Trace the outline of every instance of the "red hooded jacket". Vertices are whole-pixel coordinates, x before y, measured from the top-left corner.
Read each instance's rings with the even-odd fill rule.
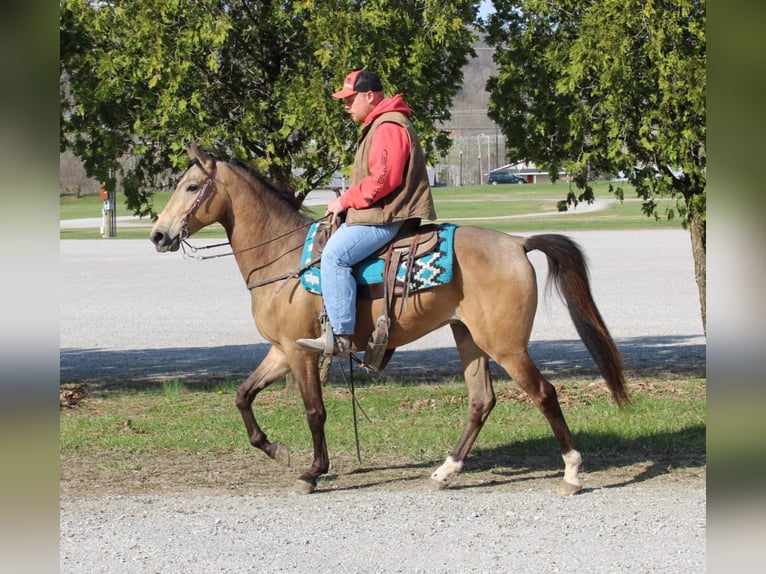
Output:
[[[410,155],[410,142],[405,128],[395,123],[385,122],[376,129],[373,135],[368,163],[370,175],[361,180],[358,184],[349,188],[340,198],[341,204],[344,208],[365,209],[403,184],[405,166]],[[382,114],[389,112],[399,112],[409,117],[413,112],[399,94],[382,100],[372,111],[365,120],[366,126]]]

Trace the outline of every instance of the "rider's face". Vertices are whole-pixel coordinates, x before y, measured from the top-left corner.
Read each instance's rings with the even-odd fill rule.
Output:
[[[357,123],[363,123],[373,108],[372,104],[374,93],[370,91],[371,92],[361,92],[355,93],[345,98],[344,106],[352,118]]]

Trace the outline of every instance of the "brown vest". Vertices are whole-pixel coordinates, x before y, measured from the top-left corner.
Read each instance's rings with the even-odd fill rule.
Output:
[[[345,221],[348,225],[361,224],[384,224],[409,219],[435,220],[436,216],[423,151],[413,125],[405,115],[399,112],[386,112],[364,127],[358,141],[354,166],[350,183],[356,185],[364,178],[370,175],[368,167],[372,137],[376,128],[383,122],[397,123],[406,129],[410,143],[410,155],[406,165],[403,182],[399,187],[366,209],[348,208]]]

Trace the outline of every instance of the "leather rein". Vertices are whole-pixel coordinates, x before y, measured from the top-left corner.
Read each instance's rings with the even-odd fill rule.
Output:
[[[189,233],[188,223],[195,212],[201,205],[214,182],[216,167],[215,160],[209,173],[199,161],[194,161],[208,177],[203,187],[188,212],[184,215],[181,225],[181,245],[184,258],[201,261],[234,255],[259,248],[281,239],[300,229],[306,228],[319,221],[325,220],[328,216],[308,222],[277,236],[249,247],[224,253],[212,255],[198,255],[198,251],[217,248],[230,245],[230,241],[198,247],[191,245],[187,240]],[[318,263],[319,257],[309,261],[297,269],[264,280],[248,283],[246,287],[250,290],[286,279],[298,276],[307,269]]]

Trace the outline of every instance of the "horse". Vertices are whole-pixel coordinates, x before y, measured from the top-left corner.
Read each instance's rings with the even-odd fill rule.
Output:
[[[563,234],[544,234],[522,237],[474,226],[458,226],[454,233],[452,280],[446,284],[408,294],[407,301],[396,300],[397,311],[392,313],[387,347],[389,351],[411,342],[443,326],[449,325],[459,354],[467,388],[469,411],[465,427],[453,450],[429,478],[437,488],[447,487],[461,470],[471,448],[496,403],[490,372],[491,357],[526,393],[548,421],[564,460],[562,494],[576,494],[582,487],[578,473],[583,460],[562,413],[555,388],[541,373],[527,352],[538,300],[536,273],[526,254],[536,249],[548,256],[548,284],[553,283],[567,306],[575,326],[618,406],[629,403],[622,358],[592,298],[586,261],[578,245]],[[297,490],[308,494],[317,488],[317,478],[329,471],[329,460],[325,434],[326,411],[323,401],[318,354],[303,349],[295,341],[300,338],[317,337],[321,334],[322,297],[302,287],[298,278],[302,248],[311,218],[300,206],[241,161],[222,161],[191,144],[187,149],[191,161],[149,235],[158,252],[177,251],[183,240],[216,221],[223,226],[242,276],[251,293],[251,310],[256,328],[271,345],[263,360],[238,388],[236,400],[250,443],[278,462],[289,465],[290,449],[278,441],[270,441],[256,420],[252,404],[259,392],[291,372],[301,395],[313,443],[313,463],[297,477]],[[356,328],[351,350],[363,350],[382,311],[383,301],[358,299]]]

